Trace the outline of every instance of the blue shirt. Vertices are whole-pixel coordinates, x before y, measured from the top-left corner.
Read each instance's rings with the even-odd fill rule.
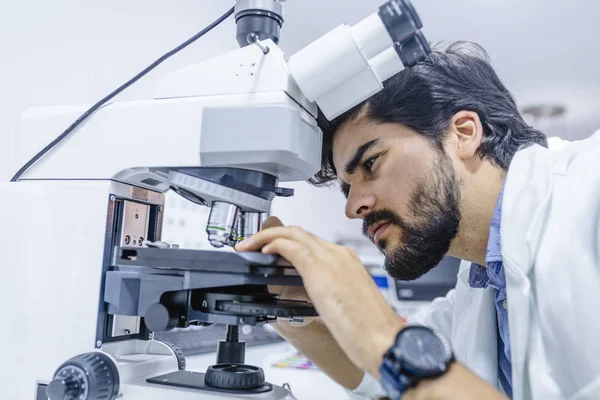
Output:
[[[495,302],[497,314],[498,328],[498,366],[499,380],[504,390],[509,397],[512,398],[512,383],[511,370],[512,372],[508,313],[506,299],[506,282],[501,253],[500,236],[500,229],[501,211],[503,192],[504,187],[502,187],[497,200],[490,228],[486,253],[486,268],[480,265],[473,263],[470,270],[469,281],[469,285],[474,288],[485,288],[490,286],[495,289]]]

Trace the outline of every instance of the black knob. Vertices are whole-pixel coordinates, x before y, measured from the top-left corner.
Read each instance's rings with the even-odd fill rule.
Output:
[[[253,366],[241,364],[218,364],[209,367],[205,375],[205,384],[216,388],[233,390],[246,389],[256,389],[262,387],[265,382],[264,372],[261,368]]]
[[[63,377],[56,377],[51,381],[46,390],[46,394],[49,400],[53,400],[74,399],[82,395],[84,390],[81,380],[74,376],[65,374],[66,370],[60,375],[67,375]]]
[[[412,37],[423,25],[418,15],[409,0],[390,0],[380,6],[378,14],[380,18],[394,42],[402,42]]]
[[[119,380],[118,369],[109,356],[100,352],[92,352],[79,355],[72,358],[60,366],[55,373],[52,381],[46,388],[48,400],[114,400],[118,394],[119,386]]]
[[[168,308],[164,304],[156,303],[149,306],[144,316],[144,323],[149,330],[153,332],[163,332],[172,330],[177,325],[179,318],[177,312]]]
[[[404,66],[410,68],[416,65],[427,57],[427,55],[431,53],[431,49],[422,32],[418,31],[414,36],[401,43],[396,43],[395,48]]]
[[[185,356],[182,350],[177,346],[171,343],[165,342],[161,342],[163,343],[173,350],[174,353],[176,357],[176,359],[178,363],[178,370],[182,371],[186,369],[186,361]]]

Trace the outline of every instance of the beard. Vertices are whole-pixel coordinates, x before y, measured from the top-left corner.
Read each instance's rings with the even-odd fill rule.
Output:
[[[452,240],[456,237],[461,217],[460,212],[460,195],[459,180],[450,160],[441,150],[434,162],[431,174],[415,188],[410,197],[409,210],[414,219],[415,223],[409,223],[403,218],[392,210],[386,209],[374,211],[367,215],[363,222],[363,233],[368,236],[367,230],[374,222],[385,221],[400,228],[399,246],[386,252],[387,240],[381,239],[377,244],[385,257],[384,268],[392,278],[405,281],[417,279],[438,265],[448,251]]]

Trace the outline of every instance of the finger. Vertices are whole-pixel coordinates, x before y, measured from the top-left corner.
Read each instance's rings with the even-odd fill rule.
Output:
[[[417,400],[417,394],[415,390],[414,389],[410,389],[403,394],[402,399],[405,400]]]
[[[274,227],[285,226],[282,222],[278,217],[274,216],[270,216],[263,222],[262,229],[263,230]]]
[[[239,243],[235,248],[238,251],[257,251],[266,245],[278,238],[285,238],[294,240],[298,242],[305,243],[314,242],[314,237],[300,228],[296,227],[273,227],[259,232],[250,238]]]
[[[263,222],[262,226],[261,231],[267,229],[275,227],[280,227],[285,226],[281,220],[278,217],[274,216],[270,216]],[[236,244],[235,249],[237,251],[248,251],[259,250],[253,248],[249,250],[240,250]]]
[[[236,249],[238,251],[259,251],[263,247],[279,237],[291,238],[295,237],[298,241],[298,236],[302,233],[297,232],[298,228],[288,227],[273,227],[261,231],[249,238],[237,244]]]
[[[296,269],[302,277],[307,265],[312,264],[307,258],[311,253],[310,248],[303,244],[292,239],[282,237],[278,237],[262,248],[262,252],[265,254],[277,254],[288,260]]]

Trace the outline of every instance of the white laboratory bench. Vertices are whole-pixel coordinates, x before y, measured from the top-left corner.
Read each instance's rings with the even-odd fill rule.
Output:
[[[266,381],[279,386],[288,383],[294,396],[299,400],[346,400],[350,398],[344,389],[321,371],[274,367],[273,364],[296,352],[294,348],[286,342],[246,348],[246,364],[254,365],[260,367],[264,370]],[[201,355],[186,357],[187,371],[205,372],[207,367],[215,363],[216,353],[210,353]]]

